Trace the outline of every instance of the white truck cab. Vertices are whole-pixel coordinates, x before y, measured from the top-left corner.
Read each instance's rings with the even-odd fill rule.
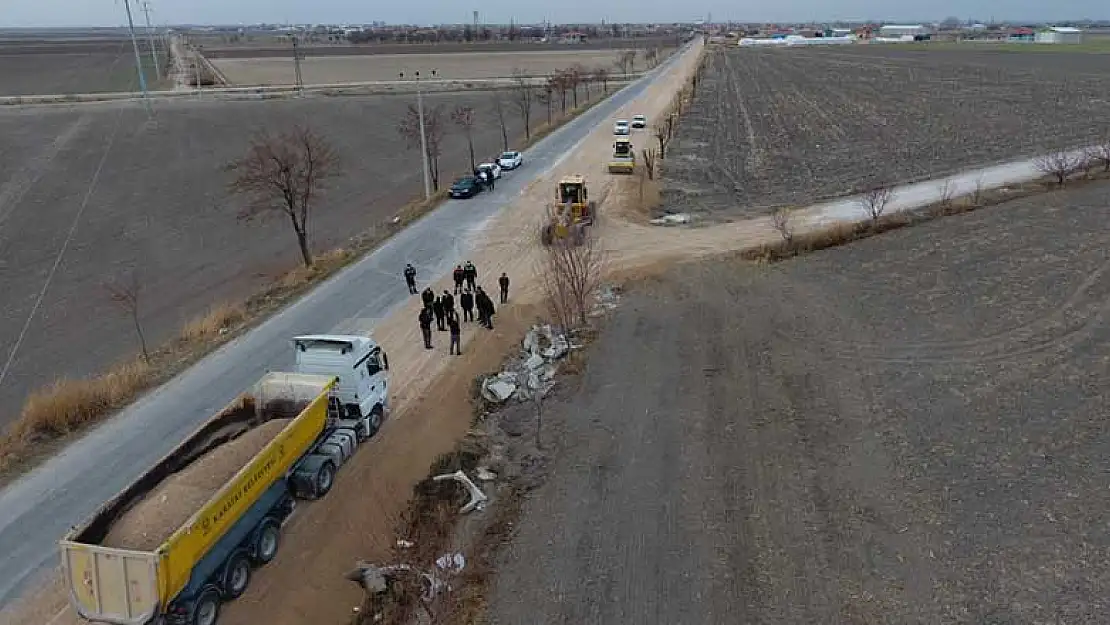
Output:
[[[297,373],[333,375],[339,378],[333,397],[344,421],[348,421],[362,439],[369,438],[376,433],[388,408],[388,358],[383,349],[370,337],[351,335],[304,335],[293,338],[296,357],[295,369]]]

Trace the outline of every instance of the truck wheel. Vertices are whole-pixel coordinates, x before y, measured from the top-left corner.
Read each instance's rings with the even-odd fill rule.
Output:
[[[221,601],[220,594],[214,589],[210,589],[203,592],[194,604],[190,625],[215,625],[218,619]]]
[[[225,567],[222,586],[225,599],[230,600],[240,597],[246,590],[250,581],[252,569],[250,560],[244,552],[238,552],[232,556]]]
[[[382,424],[383,416],[382,408],[379,406],[375,406],[368,418],[369,437],[373,437],[379,430]]]
[[[314,497],[321,498],[327,494],[333,486],[335,474],[335,467],[333,463],[329,461],[322,464],[317,471],[314,481]]]
[[[256,565],[263,565],[272,561],[276,556],[280,542],[280,528],[274,521],[266,521],[259,530],[256,537],[254,545],[254,555],[253,559]]]

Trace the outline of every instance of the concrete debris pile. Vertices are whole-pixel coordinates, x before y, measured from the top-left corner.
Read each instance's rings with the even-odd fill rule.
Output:
[[[658,218],[650,220],[651,225],[665,226],[682,225],[690,223],[692,219],[691,215],[687,213],[670,213]]]
[[[545,396],[554,386],[554,378],[557,371],[557,361],[565,357],[576,346],[572,346],[566,335],[558,331],[549,324],[533,326],[523,340],[521,352],[517,358],[512,359],[500,373],[484,378],[481,387],[482,396],[488,402],[494,404],[503,404],[511,398],[523,401]]]
[[[619,287],[612,285],[603,285],[599,290],[595,297],[596,302],[590,312],[590,317],[599,317],[617,308],[621,297],[621,292]]]

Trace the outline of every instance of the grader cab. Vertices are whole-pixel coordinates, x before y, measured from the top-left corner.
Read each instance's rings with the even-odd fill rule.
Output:
[[[541,242],[545,245],[550,245],[554,242],[570,239],[576,245],[583,241],[586,228],[593,224],[595,204],[588,197],[588,189],[584,176],[574,175],[561,179],[557,186],[555,201],[550,205],[547,222],[541,231]]]

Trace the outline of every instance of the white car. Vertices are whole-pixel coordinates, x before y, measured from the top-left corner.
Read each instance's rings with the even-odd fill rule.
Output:
[[[501,154],[497,160],[497,164],[501,167],[502,170],[514,170],[522,165],[522,153],[515,151],[506,151]]]
[[[637,129],[642,129],[646,127],[646,116],[638,114],[633,116],[632,121],[631,127]]]
[[[500,179],[502,172],[502,167],[495,163],[480,163],[477,168],[480,171],[484,171],[491,172],[493,179]]]
[[[614,130],[614,135],[630,135],[629,122],[626,120],[619,120],[615,123]]]

